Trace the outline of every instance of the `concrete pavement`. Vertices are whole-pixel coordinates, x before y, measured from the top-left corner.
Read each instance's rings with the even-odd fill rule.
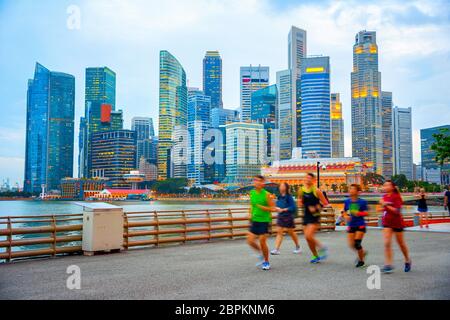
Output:
[[[280,256],[271,257],[272,271],[262,271],[255,267],[256,260],[243,239],[216,241],[212,243],[200,243],[131,250],[121,253],[89,257],[79,256],[62,257],[39,260],[31,260],[0,265],[0,299],[7,299],[450,299],[450,235],[446,233],[418,232],[405,232],[413,261],[412,273],[404,273],[402,269],[402,256],[395,244],[395,273],[381,276],[381,289],[368,290],[366,283],[368,276],[365,269],[353,268],[354,254],[347,248],[345,231],[318,234],[319,239],[329,247],[330,255],[328,261],[312,266],[308,261],[310,256],[302,235],[301,240],[304,251],[300,256],[292,254],[292,241],[286,237]],[[380,230],[371,229],[363,243],[369,251],[368,264],[383,265],[383,248]],[[67,268],[70,264],[81,267],[81,290],[70,290],[66,288]],[[274,239],[270,238],[271,246]]]

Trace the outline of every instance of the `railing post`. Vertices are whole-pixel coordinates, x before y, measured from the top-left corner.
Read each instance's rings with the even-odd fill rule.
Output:
[[[125,232],[124,239],[124,245],[123,243],[124,250],[128,250],[129,231],[128,224],[128,216],[125,212],[124,214],[124,234]]]
[[[154,218],[156,222],[156,233],[155,238],[156,236],[156,241],[155,246],[158,246],[159,244],[159,230],[160,232],[159,224],[159,220],[157,211],[154,211]]]
[[[229,223],[230,229],[229,228],[230,235],[231,233],[230,239],[234,239],[234,235],[233,220],[232,212],[230,208],[228,210]]]
[[[12,227],[11,218],[9,215],[7,218],[7,223],[8,233],[7,237],[8,245],[7,249],[8,257],[6,260],[6,262],[11,262],[12,254]]]
[[[183,231],[184,239],[183,243],[185,244],[186,243],[187,235],[187,226],[186,215],[184,210],[181,211],[182,216],[183,226]]]
[[[208,219],[208,241],[210,241],[211,237],[211,218],[209,210],[206,210],[206,214]]]
[[[52,257],[55,257],[56,255],[56,220],[55,215],[52,215],[52,229],[53,227],[52,236],[53,240],[52,245]]]

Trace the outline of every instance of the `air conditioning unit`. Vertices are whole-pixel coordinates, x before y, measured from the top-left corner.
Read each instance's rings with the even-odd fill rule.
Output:
[[[120,251],[123,246],[123,228],[124,220],[123,209],[117,206],[105,203],[77,203],[84,207],[83,218],[83,226],[82,249],[85,255],[92,255],[96,252],[104,251],[108,252],[113,251]]]

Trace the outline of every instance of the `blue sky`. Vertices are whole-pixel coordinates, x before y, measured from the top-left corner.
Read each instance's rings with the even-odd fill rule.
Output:
[[[414,161],[420,162],[419,128],[450,124],[450,2],[436,0],[424,1],[345,1],[205,0],[168,0],[164,1],[132,0],[60,1],[0,0],[0,179],[7,178],[22,183],[25,133],[26,88],[28,79],[33,76],[35,61],[40,62],[51,70],[70,73],[76,77],[76,151],[79,119],[84,110],[84,71],[86,67],[107,66],[117,72],[117,107],[124,109],[126,127],[130,127],[130,121],[133,116],[153,116],[157,122],[158,102],[159,50],[166,49],[176,56],[185,68],[190,86],[201,87],[202,60],[206,50],[220,50],[223,60],[223,98],[225,108],[239,107],[239,66],[251,64],[270,65],[271,82],[275,83],[275,72],[287,68],[287,35],[292,24],[308,31],[308,54],[330,55],[332,91],[341,93],[344,109],[347,155],[351,155],[350,116],[350,74],[352,67],[352,49],[355,34],[362,29],[377,31],[382,77],[382,90],[393,91],[394,104],[400,107],[413,107]],[[67,7],[75,4],[81,12],[80,29],[71,30],[67,26]]]

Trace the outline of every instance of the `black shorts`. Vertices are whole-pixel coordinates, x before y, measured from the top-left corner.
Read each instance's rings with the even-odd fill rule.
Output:
[[[278,226],[282,228],[295,228],[295,221],[293,216],[291,215],[287,216],[278,216],[277,221],[277,226]]]
[[[270,233],[270,229],[269,227],[270,223],[266,222],[258,222],[252,221],[250,225],[249,231],[254,234],[257,235],[262,235]]]
[[[303,225],[305,226],[309,224],[316,224],[320,223],[320,215],[316,216],[314,216],[310,214],[305,214],[303,218]]]
[[[353,227],[349,226],[347,227],[347,231],[348,233],[352,233],[361,232],[366,233],[366,227],[364,226],[357,226]]]
[[[383,226],[383,228],[389,228],[393,230],[395,232],[403,232],[404,230],[404,228],[394,228],[387,226]]]

